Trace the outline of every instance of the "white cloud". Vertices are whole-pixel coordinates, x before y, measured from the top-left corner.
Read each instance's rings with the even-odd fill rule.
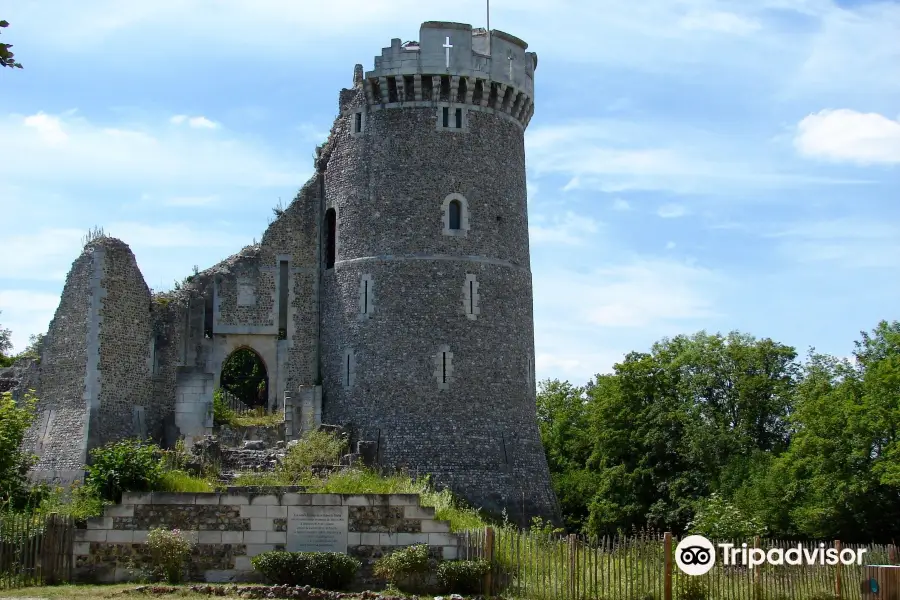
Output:
[[[631,206],[630,206],[629,202],[621,198],[616,198],[613,202],[612,206],[613,210],[620,211],[626,211],[631,210]]]
[[[208,137],[190,128],[184,131],[160,129],[130,124],[106,126],[71,115],[51,115],[40,112],[26,117],[13,115],[0,119],[0,137],[6,146],[17,150],[6,154],[0,164],[0,180],[26,187],[38,188],[50,185],[64,189],[68,186],[101,184],[105,186],[127,185],[147,188],[163,185],[206,186],[295,186],[303,181],[296,162],[250,142],[227,136]],[[48,183],[47,173],[54,174]]]
[[[826,264],[852,270],[863,268],[900,268],[900,227],[892,222],[860,217],[846,217],[803,222],[766,235],[779,241],[779,250],[792,260],[808,265],[815,264]]]
[[[863,113],[847,109],[824,110],[806,117],[799,122],[794,143],[800,154],[808,157],[868,164],[878,163],[885,164],[900,164],[900,122],[875,113]]]
[[[668,241],[665,247],[667,251],[668,250],[671,250],[676,248],[676,243],[672,241]]]
[[[688,212],[685,206],[679,204],[669,203],[659,207],[656,214],[661,218],[678,218],[686,215]]]
[[[198,116],[192,117],[185,115],[176,115],[170,118],[170,123],[178,125],[187,124],[189,127],[197,129],[215,129],[219,127],[219,124],[210,120],[203,116]]]
[[[0,278],[39,280],[63,280],[72,263],[79,255],[83,246],[81,240],[87,231],[70,228],[44,228],[32,233],[15,233],[5,236],[3,242],[4,250],[0,255]]]
[[[584,245],[592,235],[598,233],[600,226],[595,220],[586,215],[577,215],[570,211],[563,215],[550,218],[540,215],[532,215],[529,227],[529,232],[532,243],[544,243],[574,245]]]
[[[668,323],[711,319],[719,316],[714,300],[718,286],[724,282],[723,276],[709,269],[677,261],[664,259],[636,259],[626,264],[597,268],[585,273],[579,273],[563,270],[535,271],[535,305],[558,314],[565,314],[572,322],[587,323],[604,327],[627,328],[641,328],[662,326]]]
[[[760,29],[761,25],[757,20],[745,17],[729,12],[711,11],[713,12],[693,12],[683,17],[678,24],[683,28],[693,31],[710,31],[720,33],[743,35],[748,35]]]

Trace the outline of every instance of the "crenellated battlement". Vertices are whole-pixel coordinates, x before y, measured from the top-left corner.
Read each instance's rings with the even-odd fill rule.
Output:
[[[368,106],[373,110],[445,103],[475,107],[479,110],[505,115],[526,127],[533,115],[534,73],[537,63],[537,54],[527,51],[527,43],[513,36],[497,30],[474,29],[466,24],[443,22],[425,22],[420,29],[419,41],[403,44],[399,38],[393,39],[390,47],[383,48],[381,56],[375,58],[375,69],[364,74],[363,83]]]

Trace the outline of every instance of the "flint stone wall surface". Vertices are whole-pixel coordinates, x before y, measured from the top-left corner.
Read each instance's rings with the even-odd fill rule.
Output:
[[[446,485],[474,504],[498,513],[504,508],[513,520],[555,516],[556,503],[537,425],[535,404],[533,308],[527,213],[524,136],[522,125],[494,114],[469,111],[467,132],[437,129],[438,106],[389,107],[366,114],[364,135],[350,135],[354,111],[367,109],[363,91],[344,93],[327,158],[325,206],[337,210],[336,267],[323,272],[322,325],[323,421],[351,425],[359,439],[380,439],[382,462],[432,474],[437,484]],[[445,197],[456,192],[467,199],[470,228],[465,236],[444,235],[442,207]],[[363,274],[372,275],[377,303],[371,318],[358,319],[359,282]],[[470,273],[479,280],[480,314],[475,321],[466,317],[462,289]],[[438,351],[445,344],[453,355],[449,389],[439,389],[435,370]],[[355,352],[353,385],[345,387],[346,351]]]
[[[179,529],[196,545],[189,569],[192,579],[209,582],[250,581],[258,579],[259,575],[251,566],[250,558],[266,551],[287,549],[287,511],[290,506],[345,506],[348,511],[348,554],[359,557],[364,564],[360,577],[370,582],[372,565],[377,558],[398,548],[421,543],[429,544],[436,556],[449,560],[456,559],[460,541],[457,535],[451,534],[448,523],[435,520],[433,508],[420,506],[418,495],[405,494],[383,495],[344,495],[285,492],[278,494],[234,492],[183,494],[177,493],[124,493],[121,504],[105,507],[104,516],[88,520],[86,529],[76,530],[74,549],[75,576],[82,581],[115,582],[134,580],[150,567],[146,541],[149,531],[154,528]]]

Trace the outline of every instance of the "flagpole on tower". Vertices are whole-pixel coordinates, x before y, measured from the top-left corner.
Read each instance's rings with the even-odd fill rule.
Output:
[[[490,18],[490,0],[486,0],[487,2],[487,24],[488,46],[488,53],[490,56],[491,45],[491,41]]]

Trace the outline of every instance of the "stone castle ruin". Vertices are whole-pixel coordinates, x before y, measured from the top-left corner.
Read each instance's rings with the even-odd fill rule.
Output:
[[[532,284],[527,215],[524,132],[532,116],[536,55],[514,36],[455,23],[429,22],[422,24],[418,43],[393,40],[367,73],[357,64],[351,88],[340,91],[339,112],[326,142],[316,150],[315,173],[267,229],[260,242],[191,277],[178,290],[152,295],[126,242],[103,236],[89,241],[68,274],[59,305],[44,342],[41,359],[21,375],[14,393],[33,388],[39,400],[38,417],[27,438],[27,447],[39,457],[33,477],[64,482],[80,479],[91,449],[117,439],[148,436],[168,445],[181,438],[189,445],[212,432],[212,401],[226,359],[237,350],[251,349],[266,367],[268,411],[284,410],[286,442],[325,422],[351,430],[353,439],[374,441],[380,465],[425,472],[477,506],[514,515],[553,516],[557,508],[536,421]]]

